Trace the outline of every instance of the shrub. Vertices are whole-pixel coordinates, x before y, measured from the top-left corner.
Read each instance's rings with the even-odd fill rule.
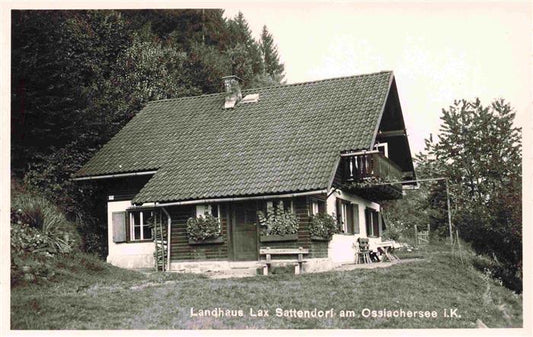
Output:
[[[327,239],[331,239],[332,235],[338,232],[338,228],[337,223],[334,217],[326,213],[322,212],[312,216],[310,224],[310,232],[311,236],[314,236]]]
[[[66,220],[65,216],[53,205],[44,198],[40,196],[27,193],[15,194],[12,200],[11,219],[11,223],[28,226],[37,230],[37,232],[25,231],[29,235],[42,235],[41,239],[46,243],[45,247],[41,245],[40,249],[45,249],[50,253],[67,253],[75,249],[79,248],[80,237],[75,228],[75,225]],[[33,249],[30,245],[26,249]]]
[[[297,233],[299,226],[298,218],[294,213],[290,211],[286,211],[281,207],[269,207],[267,210],[266,215],[261,211],[257,212],[258,217],[262,235],[278,235],[283,236]]]
[[[520,274],[511,266],[506,265],[493,258],[491,258],[485,255],[475,255],[472,259],[472,263],[475,268],[481,271],[486,273],[496,280],[501,282],[504,286],[518,293],[521,293],[523,289],[522,278]]]
[[[398,224],[392,221],[387,223],[387,227],[382,236],[383,236],[383,240],[389,240],[400,241],[400,240],[402,236],[402,229],[405,227],[401,224]]]
[[[73,224],[66,220],[65,216],[51,203],[40,195],[28,192],[21,188],[14,188],[12,192],[12,204],[10,221],[11,225],[11,281],[13,285],[23,282],[38,282],[42,280],[48,280],[55,275],[54,260],[56,256],[66,255],[78,251],[80,238]]]
[[[213,239],[219,237],[221,233],[221,225],[219,219],[209,214],[205,214],[205,217],[200,215],[199,217],[194,218],[192,217],[187,220],[187,234],[189,239],[197,241],[200,241],[208,239]]]

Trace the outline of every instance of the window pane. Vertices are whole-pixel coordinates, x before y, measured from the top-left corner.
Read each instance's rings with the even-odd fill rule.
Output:
[[[132,212],[132,217],[133,221],[132,225],[135,226],[139,226],[140,224],[140,212]]]
[[[132,236],[131,240],[139,240],[140,238],[140,212],[132,212],[131,215],[130,219],[131,219],[132,223],[131,225],[133,229]]]
[[[326,203],[323,201],[319,201],[318,204],[318,212],[321,213],[326,213]]]
[[[143,211],[143,225],[148,225],[153,219],[153,211]]]
[[[152,228],[151,228],[147,226],[143,226],[143,238],[144,240],[148,240],[152,239]]]
[[[211,212],[212,216],[217,217],[219,216],[219,212],[218,208],[219,208],[217,204],[212,204],[211,207]]]
[[[136,240],[140,240],[141,227],[139,226],[134,226],[134,235],[133,239]]]

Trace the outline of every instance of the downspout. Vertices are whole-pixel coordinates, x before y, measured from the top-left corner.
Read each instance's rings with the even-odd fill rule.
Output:
[[[167,229],[167,266],[166,270],[169,271],[170,271],[170,267],[171,255],[170,257],[171,251],[171,217],[168,211],[163,207],[161,207],[161,208],[166,215],[168,220]]]

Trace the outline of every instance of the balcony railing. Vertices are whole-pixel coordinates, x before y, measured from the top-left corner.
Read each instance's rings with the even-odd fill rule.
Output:
[[[356,190],[364,196],[374,200],[384,200],[401,198],[402,190],[401,184],[397,183],[393,184],[386,184],[389,182],[398,182],[402,180],[403,174],[399,166],[379,152],[374,152],[370,153],[349,155],[343,155],[342,162],[343,178],[343,182],[347,188]]]
[[[380,153],[372,153],[368,154],[363,154],[344,157],[344,173],[345,181],[350,182],[360,182],[367,178],[375,178],[381,181],[387,182],[398,181],[402,181],[402,171],[395,163]]]

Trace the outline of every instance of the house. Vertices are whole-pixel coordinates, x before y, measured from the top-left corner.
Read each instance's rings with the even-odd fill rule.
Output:
[[[383,72],[241,91],[238,78],[231,76],[222,78],[226,92],[150,102],[119,132],[92,157],[74,177],[78,180],[94,180],[105,184],[108,192],[107,204],[109,249],[107,261],[117,266],[128,268],[154,268],[154,258],[162,259],[165,269],[176,270],[202,265],[225,267],[236,261],[258,261],[260,247],[303,247],[309,250],[309,268],[322,262],[338,263],[355,261],[354,244],[359,236],[381,241],[383,227],[379,201],[402,198],[402,184],[397,182],[415,178],[412,160],[394,75],[388,71]],[[258,223],[258,211],[277,208],[296,216],[299,223],[296,232],[285,237],[262,236]],[[192,240],[187,231],[187,221],[208,214],[219,221],[221,232],[217,238],[200,242]],[[341,231],[324,241],[310,235],[311,218],[319,212],[335,216]]]

